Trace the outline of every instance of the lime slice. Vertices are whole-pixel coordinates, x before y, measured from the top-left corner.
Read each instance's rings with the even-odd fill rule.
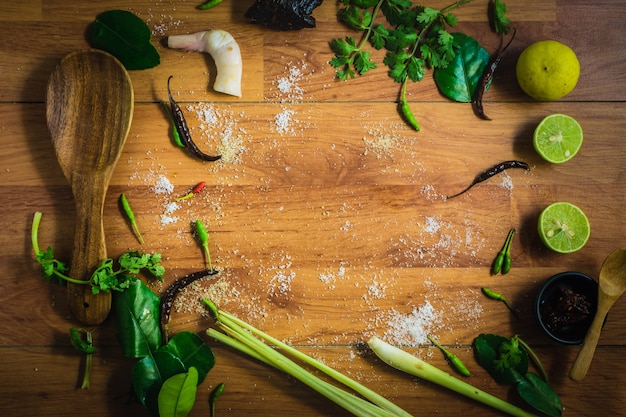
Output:
[[[590,225],[588,219],[582,210],[573,204],[565,202],[557,202],[550,205],[543,210],[539,216],[538,223],[538,230],[540,238],[547,247],[559,253],[572,253],[582,248],[588,240],[590,235]]]
[[[541,157],[547,161],[553,163],[563,163],[574,157],[581,147],[583,140],[583,133],[580,125],[573,117],[562,114],[553,114],[546,117],[539,123],[534,132],[533,141],[534,148]]]

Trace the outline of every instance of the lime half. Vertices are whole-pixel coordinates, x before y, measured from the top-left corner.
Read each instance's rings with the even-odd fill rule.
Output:
[[[590,235],[590,225],[588,219],[582,210],[573,204],[565,202],[557,202],[550,205],[543,210],[539,216],[538,223],[538,230],[540,238],[547,247],[559,253],[572,253],[582,248],[588,240]]]
[[[534,132],[533,141],[534,148],[541,157],[547,161],[553,163],[562,163],[568,161],[576,155],[583,143],[583,132],[581,126],[575,119],[570,116],[562,114],[553,114],[546,117],[539,123]]]

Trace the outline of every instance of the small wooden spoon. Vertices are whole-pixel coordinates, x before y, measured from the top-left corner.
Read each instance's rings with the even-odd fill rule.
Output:
[[[46,106],[47,121],[57,158],[64,174],[71,186],[75,201],[77,217],[70,273],[74,279],[89,280],[94,270],[106,256],[106,249],[103,224],[103,209],[106,192],[115,166],[123,148],[132,120],[134,101],[134,95],[130,78],[122,64],[111,55],[102,51],[89,49],[72,53],[63,58],[50,77],[47,89]],[[104,292],[97,295],[92,294],[90,285],[68,284],[69,309],[79,322],[86,325],[97,325],[105,320],[111,310],[111,294]]]
[[[626,249],[618,249],[611,253],[605,260],[600,270],[599,279],[598,307],[592,323],[587,333],[582,346],[570,370],[570,378],[575,381],[580,381],[584,378],[591,363],[599,338],[603,323],[610,308],[626,289]]]

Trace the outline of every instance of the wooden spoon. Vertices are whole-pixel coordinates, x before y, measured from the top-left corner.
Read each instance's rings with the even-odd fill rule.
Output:
[[[626,289],[626,249],[618,249],[611,253],[605,260],[600,270],[599,279],[598,307],[592,323],[587,333],[582,346],[570,370],[570,378],[575,381],[581,381],[585,376],[592,360],[599,338],[601,330],[607,314],[610,308]]]
[[[50,77],[47,89],[46,106],[47,121],[57,158],[64,174],[71,186],[75,201],[77,219],[75,227],[74,244],[69,275],[78,280],[89,280],[94,270],[106,256],[106,249],[103,222],[103,209],[106,192],[115,166],[123,148],[132,120],[134,95],[130,78],[122,64],[110,54],[102,51],[89,49],[72,53],[63,58]],[[93,296],[90,285],[68,284],[69,309],[79,322],[86,325],[97,325],[105,320],[111,309],[111,294],[106,292]]]

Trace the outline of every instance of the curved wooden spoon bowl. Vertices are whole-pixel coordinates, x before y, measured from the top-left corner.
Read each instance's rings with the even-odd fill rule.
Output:
[[[583,344],[570,370],[570,378],[575,381],[580,381],[585,377],[592,360],[600,335],[602,327],[609,310],[626,289],[626,249],[618,249],[611,253],[605,260],[601,268],[599,276],[599,284],[598,305],[596,314],[584,340]]]
[[[57,158],[64,174],[71,186],[75,201],[77,217],[70,273],[74,279],[89,280],[94,270],[106,256],[106,249],[103,225],[103,209],[105,197],[112,174],[125,142],[132,120],[134,95],[129,75],[119,61],[106,52],[90,49],[72,53],[63,58],[50,77],[47,90],[46,105],[46,116]],[[68,284],[69,309],[77,320],[86,325],[98,325],[107,318],[111,307],[111,293],[92,294],[90,285]]]

